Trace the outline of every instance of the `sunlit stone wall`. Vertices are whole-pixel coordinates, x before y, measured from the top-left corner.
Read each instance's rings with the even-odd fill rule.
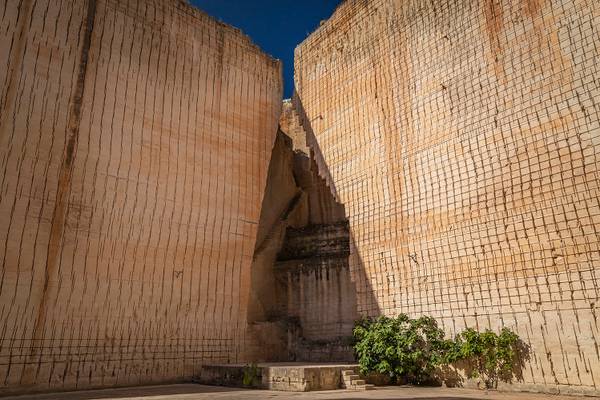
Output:
[[[600,2],[591,0],[395,0],[358,0],[344,2],[329,19],[296,49],[295,74],[297,94],[296,109],[303,109],[304,124],[322,176],[326,178],[349,215],[351,234],[351,268],[358,293],[359,311],[368,315],[408,313],[413,316],[431,315],[439,319],[450,334],[467,326],[498,330],[502,325],[515,329],[531,347],[531,358],[524,370],[522,388],[598,393],[600,388],[599,324],[600,306],[600,78]]]
[[[276,134],[282,93],[280,64],[263,53],[238,30],[217,22],[181,1],[169,0],[11,0],[0,2],[0,336],[0,393],[137,384],[180,380],[193,376],[202,363],[237,361],[244,341],[251,263],[270,154]]]

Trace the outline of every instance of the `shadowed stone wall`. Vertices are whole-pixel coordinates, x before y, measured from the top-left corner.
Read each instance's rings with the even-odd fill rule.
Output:
[[[284,101],[280,124],[281,131],[277,135],[270,162],[252,266],[251,293],[248,311],[249,333],[245,350],[246,358],[251,361],[304,361],[308,362],[329,361],[353,361],[353,352],[350,346],[353,324],[357,317],[355,288],[350,278],[348,261],[349,249],[348,227],[343,206],[334,199],[324,180],[318,176],[316,166],[306,153],[306,133],[299,122],[299,117],[289,101]]]
[[[469,326],[481,329],[509,326],[531,345],[532,352],[520,388],[598,393],[600,386],[599,324],[600,270],[600,204],[599,195],[600,111],[599,58],[600,2],[588,0],[483,0],[477,1],[359,0],[344,2],[329,19],[296,49],[295,74],[297,95],[293,102],[301,113],[320,172],[345,208],[351,226],[350,268],[357,288],[359,312],[370,315],[407,313],[413,316],[432,315],[442,322],[449,334]]]
[[[282,83],[279,63],[264,54],[238,30],[217,22],[180,0],[73,0],[12,0],[0,2],[0,310],[0,393],[141,384],[180,380],[193,376],[202,363],[237,361],[244,338],[249,291],[250,268],[269,160],[281,107]]]

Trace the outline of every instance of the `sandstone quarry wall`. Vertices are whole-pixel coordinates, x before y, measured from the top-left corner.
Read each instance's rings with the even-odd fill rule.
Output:
[[[271,155],[251,271],[251,286],[248,310],[248,329],[244,352],[246,360],[255,362],[268,361],[338,362],[354,360],[353,352],[350,346],[353,324],[357,317],[355,287],[350,278],[348,259],[349,253],[349,234],[343,206],[335,201],[323,179],[318,176],[316,166],[303,150],[306,149],[306,135],[291,104],[284,101],[279,130]],[[282,131],[292,132],[293,138]]]
[[[295,79],[297,93],[294,103],[300,111],[319,170],[346,209],[351,231],[350,266],[357,289],[359,312],[369,315],[407,313],[414,316],[431,315],[439,319],[450,334],[467,327],[499,329],[503,325],[514,329],[531,347],[531,358],[525,369],[520,388],[598,393],[600,389],[599,315],[600,311],[600,158],[600,69],[599,64],[600,2],[589,0],[439,0],[348,0],[338,7],[332,17],[296,48]]]
[[[194,375],[201,363],[237,361],[244,341],[251,264],[267,170],[281,107],[282,83],[279,63],[264,54],[239,31],[216,21],[182,1],[163,0],[11,0],[0,2],[0,342],[0,393],[122,385],[180,380]]]

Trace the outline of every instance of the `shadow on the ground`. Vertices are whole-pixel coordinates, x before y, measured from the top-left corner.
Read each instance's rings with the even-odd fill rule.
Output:
[[[108,389],[89,390],[25,395],[5,398],[8,400],[96,400],[109,399],[113,400],[118,399],[137,399],[149,397],[215,393],[239,393],[240,399],[244,398],[242,393],[251,392],[252,389],[232,388],[194,384],[171,384],[173,385],[149,386],[131,387]]]

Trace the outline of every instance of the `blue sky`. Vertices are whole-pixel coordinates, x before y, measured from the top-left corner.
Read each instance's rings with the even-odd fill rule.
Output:
[[[200,8],[209,14],[231,25],[238,27],[266,52],[283,61],[284,84],[284,97],[290,97],[293,89],[293,52],[296,45],[303,41],[319,24],[321,20],[329,18],[336,7],[341,1],[336,0],[197,0],[189,0],[192,4]]]

